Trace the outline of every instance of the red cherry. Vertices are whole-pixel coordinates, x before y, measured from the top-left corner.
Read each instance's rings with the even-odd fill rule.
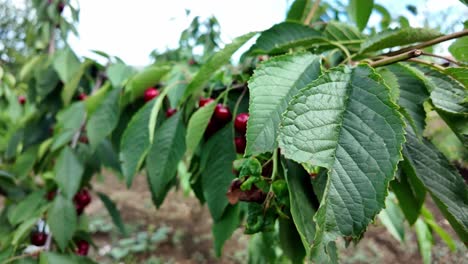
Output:
[[[75,251],[77,255],[86,256],[88,254],[89,248],[90,246],[88,242],[84,240],[80,240],[76,242],[76,247],[77,245],[76,251]]]
[[[65,3],[61,2],[59,2],[57,6],[57,11],[61,14],[63,11],[65,7]]]
[[[227,123],[228,122],[232,119],[232,115],[228,107],[229,106],[224,106],[221,104],[217,104],[214,113],[214,117],[219,121],[223,123]]]
[[[246,145],[246,141],[245,137],[241,136],[243,137],[235,137],[234,141],[235,141],[236,152],[240,154],[243,154],[245,151]]]
[[[146,89],[144,93],[144,101],[147,102],[151,101],[154,98],[158,96],[160,92],[159,91],[158,89],[151,87],[147,89]]]
[[[88,95],[85,93],[80,93],[78,96],[78,100],[83,101],[87,99]]]
[[[166,113],[166,117],[168,118],[175,114],[177,111],[177,109],[172,108],[168,108],[170,109],[167,109]]]
[[[75,203],[75,207],[77,215],[82,215],[82,213],[83,213],[86,206],[79,204]]]
[[[42,232],[41,232],[36,231],[31,234],[31,244],[37,246],[42,246],[46,243],[48,235],[46,233]]]
[[[199,107],[202,107],[214,101],[214,99],[210,98],[202,98],[204,97],[200,98],[199,103],[198,102]]]
[[[245,134],[246,132],[247,126],[247,122],[249,118],[249,114],[247,113],[241,113],[237,115],[235,119],[234,126],[237,131],[242,134]]]
[[[81,189],[80,191],[75,194],[74,198],[75,204],[85,207],[90,203],[92,199],[90,194],[88,190],[84,189]]]
[[[55,197],[57,193],[57,191],[55,190],[51,190],[53,191],[49,191],[46,195],[46,199],[49,201],[52,201]]]
[[[221,128],[218,122],[217,122],[212,119],[209,122],[205,132],[205,137],[208,138],[212,136],[215,133]]]
[[[89,139],[85,136],[80,136],[79,140],[81,143],[88,144],[89,143]]]
[[[24,105],[26,102],[26,97],[21,95],[18,97],[18,102],[22,105]]]
[[[188,63],[188,64],[192,66],[193,65],[197,64],[197,63],[193,58],[189,60]]]

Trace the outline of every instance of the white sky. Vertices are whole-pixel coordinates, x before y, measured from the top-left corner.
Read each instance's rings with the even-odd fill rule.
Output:
[[[149,54],[154,49],[163,50],[167,47],[176,47],[180,34],[189,24],[194,16],[207,17],[214,14],[221,25],[222,39],[227,42],[238,36],[251,31],[263,30],[270,27],[274,24],[283,21],[286,13],[288,0],[172,0],[168,1],[154,0],[79,0],[81,12],[78,28],[79,38],[70,38],[70,45],[79,55],[97,58],[90,50],[101,50],[112,55],[118,56],[131,65],[142,66],[150,63]],[[376,1],[386,6],[390,11],[399,10],[398,12],[406,14],[403,7],[409,3],[417,5],[420,12],[419,17],[409,20],[413,26],[421,26],[422,18],[428,13],[435,13],[454,6],[468,18],[467,8],[457,0],[415,0],[411,1],[391,0]],[[186,18],[185,9],[191,10],[190,16]]]

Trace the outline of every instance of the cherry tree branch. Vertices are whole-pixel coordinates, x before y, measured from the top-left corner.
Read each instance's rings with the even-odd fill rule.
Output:
[[[315,0],[313,5],[310,10],[304,22],[305,25],[309,25],[311,21],[314,16],[320,5],[321,0]]]
[[[422,55],[422,51],[418,49],[416,49],[404,53],[389,57],[388,57],[369,63],[370,66],[376,68],[374,67],[379,67],[395,63],[401,61],[403,61],[418,57]]]

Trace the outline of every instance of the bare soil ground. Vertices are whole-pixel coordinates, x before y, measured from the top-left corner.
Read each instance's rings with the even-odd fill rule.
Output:
[[[113,176],[107,175],[102,182],[96,182],[95,189],[109,195],[116,202],[126,224],[136,227],[136,230],[145,230],[153,228],[169,227],[170,231],[167,239],[161,243],[152,251],[134,255],[121,261],[121,263],[142,263],[151,258],[158,261],[150,263],[247,263],[247,254],[246,249],[249,237],[242,234],[242,230],[238,229],[230,240],[226,243],[222,257],[218,259],[214,256],[211,228],[212,221],[206,206],[200,205],[196,198],[190,195],[186,196],[180,191],[173,191],[169,193],[164,203],[160,209],[156,209],[152,203],[150,194],[147,188],[145,176],[137,176],[132,187],[128,189]],[[342,263],[351,263],[414,264],[423,263],[419,254],[414,232],[406,231],[406,244],[401,244],[390,235],[380,223],[375,223],[369,227],[363,240],[358,244],[345,248],[343,242],[339,242]],[[468,263],[468,252],[465,246],[457,239],[457,252],[450,252],[446,245],[435,235],[436,244],[433,251],[433,263]],[[111,247],[116,243],[116,236],[110,233],[98,233],[94,235],[95,242],[100,248]],[[97,197],[87,211],[91,218],[105,215],[105,210]],[[438,223],[456,237],[446,220],[443,219],[435,208],[431,208],[436,214]],[[114,263],[110,258],[101,256],[94,252],[94,257],[101,262]]]

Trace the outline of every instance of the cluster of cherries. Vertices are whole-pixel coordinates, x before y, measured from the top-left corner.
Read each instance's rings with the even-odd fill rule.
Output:
[[[77,214],[81,215],[86,207],[91,203],[92,199],[90,194],[87,189],[80,189],[75,195],[73,199],[75,206]],[[47,240],[48,234],[43,231],[34,231],[31,235],[31,244],[38,246],[44,246]],[[88,241],[84,240],[77,240],[76,243],[76,254],[83,256],[87,255],[89,250],[90,245]],[[57,192],[54,190],[47,193],[46,197],[50,202],[55,198]]]
[[[224,106],[223,104],[217,104],[214,111],[213,115],[210,120],[204,135],[208,138],[232,120],[232,115],[228,106]],[[234,140],[236,149],[236,152],[240,154],[244,153],[246,145],[245,133],[246,133],[247,122],[249,117],[248,113],[241,113],[236,116],[234,123],[235,130],[240,134],[240,136],[236,136]],[[211,98],[202,98],[198,102],[199,107],[203,107],[208,104],[215,100]]]

